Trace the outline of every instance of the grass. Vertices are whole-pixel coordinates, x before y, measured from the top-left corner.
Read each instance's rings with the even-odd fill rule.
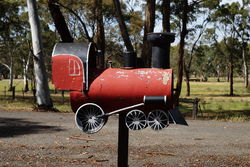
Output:
[[[200,100],[199,104],[200,108],[198,115],[198,118],[230,121],[250,121],[250,86],[248,89],[244,88],[244,84],[243,80],[239,78],[235,78],[234,89],[235,96],[229,96],[229,83],[224,80],[218,83],[215,78],[209,78],[208,82],[190,82],[191,86],[191,96],[187,97],[186,94],[186,86],[184,81],[183,84],[180,103],[180,108],[183,113],[187,116],[191,116],[193,108],[193,102],[194,98],[199,98]],[[14,81],[14,86],[16,86],[16,99],[12,101],[12,93],[7,91],[5,96],[4,89],[8,89],[8,80],[0,80],[0,109],[5,110],[32,110],[36,107],[33,98],[32,92],[22,93],[23,85],[23,81],[18,79]],[[51,91],[51,97],[53,101],[54,107],[62,112],[70,112],[71,110],[69,98],[69,93],[65,91],[65,98],[63,103],[62,96],[60,90],[56,95],[54,92],[54,87],[51,83],[49,86]]]
[[[14,82],[13,86],[15,86],[16,93],[16,97],[13,101],[12,96],[12,92],[7,91],[8,89],[8,80],[1,80],[0,83],[0,109],[5,110],[26,110],[30,111],[34,110],[35,106],[35,104],[32,91],[26,92],[28,93],[23,93],[23,84],[22,80],[16,79],[18,80],[14,80]],[[56,93],[54,91],[54,86],[51,84],[49,84],[51,97],[53,101],[54,108],[55,108],[62,112],[71,112],[70,102],[69,97],[69,93],[67,92],[64,93],[64,102],[62,97],[61,90]]]
[[[248,89],[244,87],[244,83],[243,79],[239,78],[235,78],[234,87],[234,96],[229,96],[229,82],[224,81],[218,82],[213,78],[209,78],[208,82],[190,82],[191,86],[191,96],[187,97],[186,94],[186,86],[184,82],[181,95],[181,109],[187,116],[191,116],[192,109],[193,105],[193,98],[200,98],[199,107],[200,105],[200,111],[198,116],[201,118],[212,119],[224,120],[229,121],[250,121],[250,86]]]

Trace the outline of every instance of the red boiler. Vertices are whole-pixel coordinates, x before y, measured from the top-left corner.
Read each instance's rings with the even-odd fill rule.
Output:
[[[173,109],[173,69],[163,69],[159,67],[151,68],[135,68],[128,64],[123,68],[116,68],[98,69],[96,66],[96,57],[98,53],[94,44],[78,43],[57,43],[54,48],[52,58],[52,81],[56,88],[62,90],[70,90],[70,97],[72,109],[76,114],[75,118],[77,126],[84,132],[89,133],[96,133],[104,126],[109,116],[121,112],[126,112],[127,114],[125,123],[129,129],[138,130],[145,128],[149,125],[153,130],[159,130],[169,125],[169,123],[175,123],[188,125],[178,110]],[[153,50],[158,56],[167,49],[153,45]],[[135,59],[134,54],[130,54],[129,61]],[[160,64],[152,58],[152,63]],[[156,34],[161,38],[163,37]]]

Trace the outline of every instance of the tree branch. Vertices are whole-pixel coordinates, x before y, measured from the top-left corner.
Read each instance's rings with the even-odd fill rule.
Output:
[[[201,29],[199,34],[193,45],[191,50],[191,54],[189,55],[191,55],[188,63],[187,68],[189,70],[191,66],[191,64],[193,57],[193,53],[195,49],[197,43],[201,37],[206,27],[206,26],[208,23],[207,19],[205,19],[202,24],[202,27],[204,28]]]
[[[7,64],[0,62],[0,64],[1,64],[7,68],[8,68],[9,72],[11,70],[10,66],[7,65]]]
[[[87,38],[89,42],[93,42],[93,40],[89,35],[85,24],[81,18],[78,14],[68,7],[58,2],[55,3],[55,4],[62,7],[66,9],[70,12],[79,20],[83,27],[86,37]]]

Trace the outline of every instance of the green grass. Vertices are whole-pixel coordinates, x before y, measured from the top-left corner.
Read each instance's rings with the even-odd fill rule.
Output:
[[[198,117],[202,119],[210,119],[232,121],[250,121],[250,86],[248,89],[244,88],[244,84],[243,80],[239,78],[235,78],[234,89],[235,96],[229,96],[229,83],[224,80],[221,82],[217,82],[215,78],[209,78],[208,82],[190,82],[191,86],[191,96],[187,97],[186,94],[186,84],[187,83],[183,82],[180,104],[180,108],[183,113],[187,116],[191,116],[193,108],[193,101],[196,97],[200,99],[199,105],[201,110],[198,114]],[[35,104],[33,98],[32,92],[22,93],[23,85],[23,80],[14,80],[14,86],[16,86],[16,99],[12,101],[12,93],[7,91],[6,92],[6,96],[4,96],[4,89],[8,89],[8,80],[0,80],[0,109],[5,110],[32,110],[35,108]],[[69,99],[69,93],[65,91],[65,99],[63,104],[62,99],[60,90],[56,95],[54,92],[54,87],[51,83],[49,86],[51,91],[51,97],[53,101],[54,107],[62,112],[70,112],[71,110]]]
[[[26,92],[28,93],[23,93],[23,81],[18,79],[14,81],[13,87],[14,85],[15,87],[16,93],[16,97],[13,101],[12,96],[12,92],[8,92],[8,87],[9,81],[7,80],[0,80],[0,109],[5,110],[26,110],[30,111],[35,109],[35,104],[32,91]],[[61,93],[61,91],[59,91],[55,94],[54,90],[54,86],[51,84],[49,84],[50,89],[51,97],[53,101],[54,108],[55,108],[62,112],[71,112],[71,110],[69,98],[69,93],[65,91],[64,98],[64,103]]]
[[[244,86],[243,80],[239,78],[235,78],[234,87],[234,96],[229,96],[229,83],[224,80],[222,82],[218,82],[213,78],[209,78],[208,82],[190,82],[191,86],[191,96],[187,97],[186,94],[186,84],[184,81],[181,96],[181,109],[187,116],[191,116],[192,109],[193,105],[193,99],[197,97],[197,98],[201,99],[199,103],[201,109],[198,116],[201,118],[210,119],[214,119],[230,121],[250,121],[250,86],[247,90]]]

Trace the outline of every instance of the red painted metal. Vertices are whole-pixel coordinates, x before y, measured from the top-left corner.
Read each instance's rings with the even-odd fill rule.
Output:
[[[90,102],[96,103],[103,108],[104,112],[108,112],[124,107],[136,104],[142,102],[144,96],[167,96],[167,100],[168,102],[166,106],[161,106],[163,107],[172,108],[172,101],[173,73],[172,69],[154,69],[150,68],[132,69],[109,68],[101,71],[95,70],[92,75],[90,74],[89,86],[89,90],[84,92],[74,91],[70,93],[71,100],[71,104],[73,111],[76,111],[78,107],[85,103]]]
[[[147,112],[152,109],[170,109],[172,108],[173,74],[172,69],[146,68],[133,69],[123,68],[111,68],[100,70],[96,69],[95,61],[95,52],[91,53],[91,46],[84,44],[68,44],[60,43],[55,46],[52,57],[52,81],[56,88],[60,90],[70,90],[71,105],[74,112],[82,105],[86,103],[97,103],[104,111],[106,113],[143,102],[143,96],[167,96],[167,105],[154,106],[152,105],[140,107],[141,111]]]
[[[62,90],[75,90],[82,91],[84,88],[84,83],[83,85],[84,79],[84,71],[83,64],[79,57],[71,55],[56,55],[52,57],[52,82],[56,87],[57,89]]]

